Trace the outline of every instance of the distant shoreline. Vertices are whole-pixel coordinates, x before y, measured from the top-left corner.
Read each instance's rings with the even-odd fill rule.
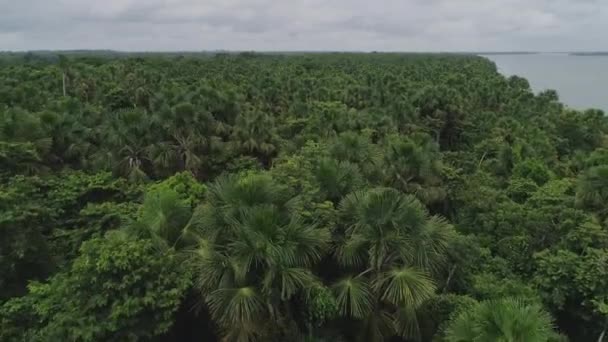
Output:
[[[608,56],[608,52],[572,52],[574,53],[570,53],[570,55],[575,56]]]
[[[543,54],[543,52],[537,52],[517,51],[513,51],[511,52],[475,52],[475,54],[482,55],[529,55]]]

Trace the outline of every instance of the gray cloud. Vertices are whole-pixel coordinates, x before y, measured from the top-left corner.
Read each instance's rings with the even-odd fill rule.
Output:
[[[608,39],[603,32],[608,32],[608,1],[600,0],[327,0],[108,0],[101,1],[82,0],[0,0],[0,50],[58,49],[179,50],[364,50],[418,51],[477,50],[608,50]]]

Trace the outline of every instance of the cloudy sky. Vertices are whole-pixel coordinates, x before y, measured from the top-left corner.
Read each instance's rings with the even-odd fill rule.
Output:
[[[311,50],[402,51],[456,51],[539,50],[552,51],[575,50],[608,50],[608,0],[0,0],[0,50],[65,49],[110,49],[134,51],[199,50]]]

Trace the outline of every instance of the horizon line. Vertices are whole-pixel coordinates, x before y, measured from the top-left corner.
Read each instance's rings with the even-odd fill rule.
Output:
[[[580,50],[544,51],[522,50],[447,50],[443,51],[403,50],[247,50],[227,49],[205,50],[128,50],[106,49],[101,48],[99,49],[41,49],[19,50],[0,50],[0,54],[51,53],[86,53],[105,52],[121,54],[177,54],[184,53],[188,54],[205,53],[215,54],[220,53],[260,53],[264,54],[281,53],[359,53],[365,54],[374,53],[397,54],[475,54],[480,55],[489,54],[608,54],[608,50]]]

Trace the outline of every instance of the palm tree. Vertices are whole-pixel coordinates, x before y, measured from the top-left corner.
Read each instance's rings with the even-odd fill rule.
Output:
[[[352,271],[333,286],[342,315],[360,322],[357,336],[366,341],[381,341],[392,336],[398,336],[416,338],[419,333],[416,316],[416,310],[422,302],[434,295],[435,285],[431,277],[439,272],[446,256],[448,243],[452,239],[453,229],[443,218],[429,215],[422,204],[414,197],[389,188],[377,188],[372,190],[355,192],[345,197],[340,206],[344,232],[344,240],[337,248],[336,256],[339,263],[344,267]]]
[[[149,147],[149,156],[156,168],[157,173],[164,174],[170,174],[176,171],[188,171],[199,177],[204,171],[205,157],[212,153],[215,146],[214,144],[219,138],[216,134],[220,129],[218,122],[204,109],[198,108],[190,103],[180,103],[172,108],[158,111],[159,113],[151,116],[154,126],[158,128],[159,134],[163,136],[163,141],[152,143]]]
[[[66,90],[67,72],[68,74],[69,68],[69,63],[67,57],[63,55],[59,55],[59,66],[61,70],[62,74],[62,93],[64,97],[67,95]]]
[[[100,165],[96,161],[95,155],[100,153],[103,148],[98,142],[99,132],[93,129],[85,120],[85,115],[78,113],[65,113],[61,115],[57,115],[53,113],[46,113],[42,117],[48,130],[52,132],[53,140],[53,154],[63,163],[72,165],[77,167],[93,168],[106,165]]]
[[[237,116],[232,136],[237,149],[260,159],[261,162],[268,165],[272,156],[274,156],[277,148],[276,144],[277,140],[277,135],[274,120],[270,115],[256,111],[248,111]]]
[[[436,141],[443,149],[447,149],[451,148],[457,143],[463,124],[463,119],[461,113],[461,100],[457,91],[450,87],[443,85],[441,86],[428,86],[423,88],[415,95],[413,103],[416,108],[421,121],[434,133]]]
[[[508,299],[493,300],[482,302],[457,315],[450,324],[446,332],[446,340],[450,342],[488,341],[513,342],[547,342],[556,335],[553,329],[551,316],[538,304],[527,304],[517,299],[507,298]]]
[[[197,209],[193,219],[198,232],[198,245],[192,252],[192,262],[198,276],[198,287],[214,321],[221,327],[226,341],[248,341],[256,339],[268,339],[271,333],[286,329],[283,322],[293,321],[294,312],[292,303],[295,297],[318,284],[318,280],[309,269],[323,257],[329,240],[329,231],[307,223],[288,209],[280,187],[267,174],[223,175],[210,186],[206,203]]]
[[[178,193],[169,189],[160,189],[146,193],[143,205],[140,210],[138,219],[130,225],[130,231],[140,237],[149,239],[154,242],[158,248],[165,251],[169,249],[182,249],[192,244],[194,240],[194,236],[191,230],[192,209],[188,203],[180,198]]]
[[[120,174],[126,176],[130,181],[137,182],[147,179],[148,175],[145,170],[145,163],[148,159],[148,146],[139,145],[138,142],[133,142],[132,144],[128,144],[116,151],[117,162],[115,170]]]
[[[337,159],[343,161],[347,161],[355,163],[368,164],[375,162],[375,154],[374,147],[370,140],[366,135],[351,131],[341,133],[331,144],[330,150],[333,156]]]
[[[154,127],[145,112],[141,110],[134,109],[132,110],[122,110],[113,114],[107,127],[103,127],[105,135],[104,140],[108,145],[114,161],[114,169],[120,174],[125,176],[134,181],[138,181],[147,178],[150,171],[151,156],[150,151],[157,139],[154,135]]]
[[[382,178],[380,170],[377,166],[381,161],[382,154],[377,145],[371,143],[370,132],[359,133],[351,131],[341,133],[330,145],[330,151],[333,157],[341,161],[346,161],[357,164],[366,177],[371,180],[376,180]]]
[[[315,176],[320,186],[321,191],[325,194],[328,199],[337,203],[342,197],[351,192],[360,188],[363,184],[363,178],[357,165],[346,161],[340,162],[334,159],[327,158],[321,160],[318,164],[315,170]]]
[[[422,201],[427,204],[435,203],[444,199],[446,195],[445,191],[441,186],[441,172],[442,166],[437,144],[433,142],[429,136],[424,134],[416,134],[409,138],[403,138],[400,136],[389,136],[383,159],[384,171],[386,182],[391,186],[407,193],[413,194]]]
[[[202,161],[198,151],[202,149],[202,147],[206,145],[206,140],[203,136],[193,132],[189,132],[185,134],[176,133],[172,135],[175,143],[173,145],[176,153],[183,166],[183,169],[191,172],[197,175],[198,170],[202,163]]]

